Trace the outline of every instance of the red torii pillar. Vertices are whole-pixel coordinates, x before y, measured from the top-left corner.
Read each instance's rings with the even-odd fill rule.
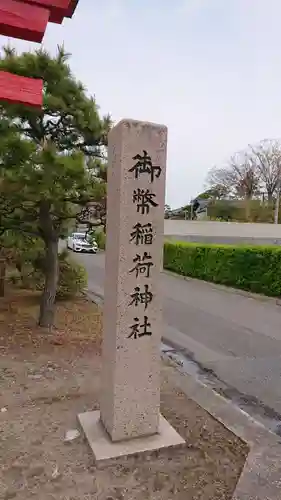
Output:
[[[70,18],[72,17],[77,6],[79,0],[0,0],[0,34],[28,41],[41,42],[45,33],[48,22],[61,24],[65,17]],[[4,71],[0,71],[0,100],[21,104],[38,108],[42,108],[43,98],[43,81],[40,79],[29,78],[16,75]]]

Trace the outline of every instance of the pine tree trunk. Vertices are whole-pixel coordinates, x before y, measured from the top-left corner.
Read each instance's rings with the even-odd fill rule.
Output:
[[[46,241],[45,272],[45,279],[44,290],[42,295],[40,307],[39,324],[41,327],[50,328],[54,325],[55,305],[55,301],[57,288],[58,278],[58,239],[53,239]]]

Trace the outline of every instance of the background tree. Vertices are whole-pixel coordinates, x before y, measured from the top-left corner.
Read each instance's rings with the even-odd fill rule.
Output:
[[[218,168],[214,167],[209,173],[208,178],[208,183],[211,189],[219,189],[231,198],[236,198],[249,200],[259,192],[259,186],[260,182],[257,167],[251,156],[245,152],[240,152],[232,156],[227,166],[223,168]]]
[[[259,193],[259,188],[260,182],[258,173],[255,162],[253,162],[251,156],[244,152],[242,152],[234,155],[231,159],[229,165],[230,176],[234,190],[234,194],[239,198],[247,200],[251,200],[255,195]]]
[[[217,191],[223,193],[223,197],[229,197],[233,191],[232,178],[228,169],[229,168],[219,168],[215,166],[210,169],[207,176],[207,184],[209,187],[208,191]]]
[[[6,48],[0,62],[0,69],[24,76],[44,79],[44,102],[42,110],[28,109],[20,105],[2,104],[0,108],[0,128],[3,132],[0,147],[0,199],[1,207],[0,231],[11,229],[18,230],[42,239],[45,250],[45,282],[40,309],[39,324],[45,327],[52,327],[54,319],[54,305],[58,280],[58,239],[65,237],[68,231],[70,221],[78,218],[91,201],[96,201],[103,204],[105,197],[105,184],[101,174],[104,170],[107,135],[111,125],[110,117],[101,118],[95,100],[87,96],[83,85],[74,78],[67,63],[68,57],[63,48],[59,48],[56,57],[52,57],[43,50],[19,55],[12,49]]]
[[[164,216],[166,219],[170,217],[172,210],[170,205],[169,204],[165,204],[164,209]]]
[[[196,198],[196,199],[200,198],[198,199],[217,200],[222,199],[227,196],[227,190],[224,189],[223,186],[218,185],[214,185],[213,187],[199,194]]]
[[[211,189],[219,189],[225,194],[227,198],[232,199],[244,200],[244,204],[246,220],[249,220],[250,214],[250,202],[255,196],[260,194],[260,180],[259,171],[252,155],[246,150],[233,155],[226,166],[222,168],[212,168],[208,175],[207,181]]]
[[[274,195],[280,182],[281,174],[281,144],[280,140],[264,140],[253,146],[249,146],[250,153],[252,157],[252,160],[256,167],[260,181],[267,193],[267,198],[270,203],[273,199]]]

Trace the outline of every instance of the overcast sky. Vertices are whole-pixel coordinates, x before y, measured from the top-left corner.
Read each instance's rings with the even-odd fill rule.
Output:
[[[64,42],[67,51],[72,53],[71,66],[75,74],[86,86],[89,92],[96,97],[102,113],[110,113],[115,121],[125,117],[163,123],[169,127],[167,190],[167,202],[175,208],[184,204],[203,190],[208,169],[214,165],[222,165],[232,153],[262,139],[281,137],[281,0],[80,0],[75,16],[61,26],[49,25],[44,41],[44,46],[54,53],[57,44]],[[21,49],[34,45],[12,40],[11,44]],[[1,36],[2,45],[7,40]]]

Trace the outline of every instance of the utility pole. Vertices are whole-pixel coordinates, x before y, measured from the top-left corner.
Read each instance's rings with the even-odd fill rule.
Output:
[[[274,220],[274,224],[278,224],[279,214],[280,196],[281,178],[278,179],[277,187],[276,200],[275,207]]]

